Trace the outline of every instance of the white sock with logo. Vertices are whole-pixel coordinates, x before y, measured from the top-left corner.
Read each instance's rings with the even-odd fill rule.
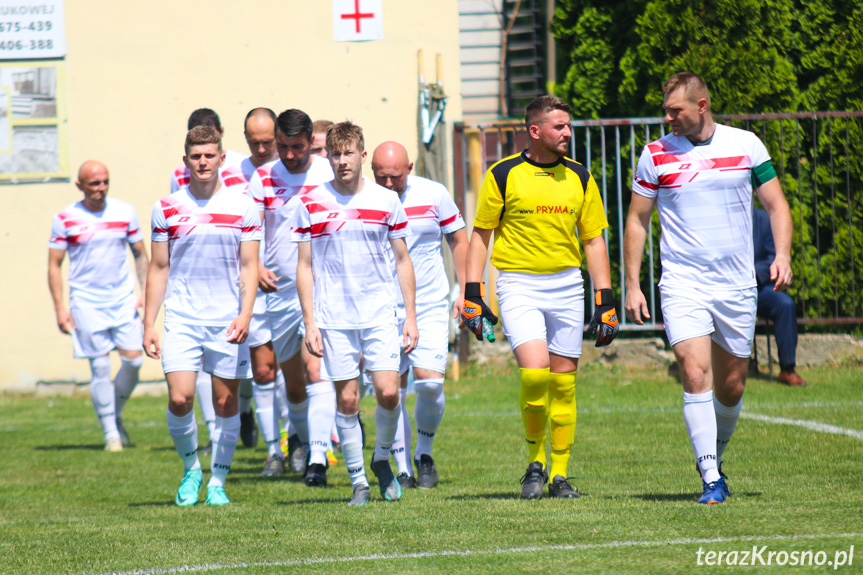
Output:
[[[139,372],[143,362],[143,356],[139,356],[131,359],[121,356],[121,366],[114,379],[115,405],[116,418],[120,419],[123,408],[133,392],[139,381]]]
[[[193,469],[199,469],[201,466],[197,453],[198,443],[197,424],[193,410],[183,416],[178,416],[168,411],[167,416],[168,429],[176,450],[184,465],[186,471]]]
[[[211,375],[202,369],[198,373],[196,383],[196,391],[202,416],[207,427],[210,440],[212,440],[215,428],[215,410],[213,405],[212,392],[212,379]]]
[[[224,487],[226,478],[232,463],[241,425],[239,414],[224,418],[216,416],[216,426],[213,438],[213,447],[211,463],[211,477],[207,486],[220,486]]]
[[[390,451],[398,469],[398,474],[405,473],[410,476],[414,475],[410,459],[410,445],[412,434],[411,424],[405,404],[405,400],[407,389],[400,387],[400,399],[401,403],[399,411],[399,418],[395,436]]]
[[[432,379],[419,379],[414,381],[417,397],[415,412],[415,421],[417,432],[416,458],[424,454],[431,456],[434,438],[444,415],[445,407],[445,400],[443,388],[444,378],[436,378]]]
[[[288,402],[289,410],[289,417],[292,433],[296,434],[303,445],[308,446],[309,442],[308,408],[309,404],[308,397],[300,403]]]
[[[346,415],[337,411],[336,416],[336,425],[341,445],[344,462],[353,486],[362,484],[369,485],[365,474],[362,444],[362,433],[359,424],[358,414]]]
[[[400,401],[394,408],[388,409],[378,404],[375,412],[376,434],[375,448],[373,457],[373,461],[384,460],[389,460],[391,448],[397,431],[401,409]]]
[[[314,463],[326,465],[331,433],[336,418],[336,395],[333,381],[321,381],[305,386],[308,397],[308,419],[310,454],[309,464]]]
[[[716,458],[716,445],[717,433],[716,418],[713,403],[713,390],[699,394],[683,393],[683,413],[686,426],[699,469],[705,482],[710,483],[717,481],[719,476]]]
[[[735,406],[730,407],[723,405],[714,395],[713,402],[717,426],[717,441],[716,445],[717,457],[717,468],[721,467],[722,455],[734,432],[742,406],[742,397]]]
[[[261,384],[254,382],[252,387],[254,399],[255,409],[261,433],[267,448],[268,457],[275,455],[282,456],[279,443],[280,439],[278,419],[274,406],[275,400],[275,382],[271,382],[266,384]]]
[[[121,438],[116,424],[115,391],[110,377],[111,367],[110,356],[106,355],[101,357],[90,359],[91,373],[90,393],[95,412],[99,420],[105,440]]]

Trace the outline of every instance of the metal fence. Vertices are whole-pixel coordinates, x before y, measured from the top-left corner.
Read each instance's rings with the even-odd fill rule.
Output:
[[[756,132],[768,148],[792,211],[795,232],[792,247],[792,266],[796,278],[789,292],[797,303],[799,320],[805,324],[863,323],[863,302],[858,294],[863,280],[863,111],[837,112],[715,115],[715,121]],[[646,144],[666,134],[663,118],[572,120],[571,157],[589,168],[600,189],[610,225],[605,233],[612,269],[612,281],[617,301],[623,302],[625,281],[622,236],[637,159]],[[503,121],[476,125],[455,124],[453,142],[454,164],[454,196],[469,225],[473,219],[476,200],[485,171],[498,160],[526,149],[529,138],[522,122]],[[621,313],[621,330],[662,330],[662,313],[656,287],[660,276],[658,216],[654,210],[640,281],[650,306],[652,322],[641,327],[628,322]],[[496,302],[493,286],[495,272],[487,266],[487,282],[492,302]],[[585,311],[588,318],[592,312],[592,304]],[[586,272],[586,289],[590,289]]]

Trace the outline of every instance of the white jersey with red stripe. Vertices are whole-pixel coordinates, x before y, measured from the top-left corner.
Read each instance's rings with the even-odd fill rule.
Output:
[[[713,135],[706,143],[694,145],[685,137],[670,134],[647,145],[640,156],[632,191],[644,197],[656,198],[662,233],[660,250],[662,266],[661,285],[685,285],[708,289],[741,289],[756,286],[752,238],[752,169],[770,160],[768,152],[756,135],[750,132],[718,124]]]
[[[234,178],[243,171],[241,166],[246,156],[238,152],[231,150],[225,150],[225,160],[223,164],[219,169],[219,174],[220,180],[224,186],[231,187],[239,184],[240,182]],[[172,173],[171,180],[171,193],[177,192],[181,187],[189,185],[191,176],[189,168],[184,165],[177,167]]]
[[[396,288],[387,249],[388,240],[407,236],[407,216],[396,194],[364,177],[363,189],[354,196],[343,196],[328,182],[292,200],[291,240],[295,242],[311,242],[312,264],[314,279],[314,316],[318,327],[330,329],[362,329],[395,322],[396,300]]]
[[[240,242],[261,240],[261,231],[259,213],[252,200],[234,188],[221,187],[212,198],[205,200],[196,199],[186,186],[179,191],[156,202],[152,214],[152,242],[169,242],[170,260],[168,283],[165,299],[165,323],[176,322],[190,325],[227,326],[237,317],[240,309],[239,281],[240,271]]]
[[[249,187],[249,193],[255,201],[258,209],[264,211],[265,265],[277,278],[275,282],[279,291],[268,294],[268,310],[273,312],[285,309],[290,305],[298,305],[296,288],[297,246],[290,240],[291,230],[289,222],[294,208],[289,205],[289,200],[333,179],[333,174],[330,164],[326,159],[311,155],[309,168],[304,172],[295,174],[288,171],[280,159],[270,162],[258,168],[251,180]]]
[[[82,200],[71,205],[53,217],[49,249],[68,250],[69,262],[68,281],[70,288],[70,307],[109,308],[134,298],[134,281],[128,261],[128,245],[142,240],[143,236],[134,208],[128,203],[108,196],[104,211],[93,213],[86,209]]]
[[[448,300],[450,289],[444,266],[441,241],[443,235],[452,233],[465,227],[464,221],[460,212],[447,189],[441,184],[419,176],[408,176],[407,187],[400,197],[409,222],[406,242],[414,269],[416,285],[416,305],[417,313],[429,307],[439,306]],[[397,290],[399,304],[403,305],[400,290]]]

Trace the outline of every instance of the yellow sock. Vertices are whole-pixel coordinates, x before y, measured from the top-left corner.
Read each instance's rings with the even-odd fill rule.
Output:
[[[520,404],[526,440],[529,448],[529,463],[540,461],[545,468],[546,463],[545,444],[547,435],[548,409],[548,400],[549,368],[543,369],[520,369],[521,378]]]
[[[567,469],[574,438],[577,416],[575,395],[576,371],[567,373],[550,373],[548,386],[551,442],[551,469],[548,477],[552,479],[557,475],[567,478]]]

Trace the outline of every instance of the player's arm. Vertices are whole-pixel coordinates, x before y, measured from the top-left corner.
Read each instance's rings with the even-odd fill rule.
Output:
[[[465,276],[465,269],[468,247],[468,241],[466,232],[464,228],[454,232],[444,235],[452,254],[456,276],[460,290],[460,297],[455,301],[452,318],[459,318],[463,309],[463,304],[465,285],[466,281]]]
[[[155,329],[156,318],[164,300],[167,288],[170,264],[170,255],[168,242],[154,242],[151,245],[152,258],[148,269],[145,292],[143,345],[145,353],[153,359],[160,359],[161,351],[158,334]]]
[[[409,353],[416,348],[419,336],[416,320],[415,297],[415,277],[414,270],[404,237],[389,239],[393,252],[399,285],[403,298],[406,315],[403,331],[403,346],[405,353]]]
[[[257,293],[259,264],[259,252],[260,242],[256,240],[241,241],[239,253],[240,265],[239,292],[241,311],[232,323],[228,330],[227,342],[241,344],[246,340],[249,332],[249,324],[252,318],[255,299]]]
[[[625,226],[624,241],[625,297],[624,307],[628,319],[638,325],[643,325],[645,319],[650,318],[647,302],[640,285],[640,270],[651,217],[656,200],[632,192],[630,206]]]
[[[782,291],[790,285],[792,276],[790,261],[793,225],[789,206],[780,185],[778,177],[774,177],[757,188],[756,192],[760,200],[769,216],[771,229],[774,241],[776,255],[773,262],[770,266],[770,278],[775,281],[774,291]]]
[[[298,260],[296,280],[297,289],[302,311],[305,330],[304,342],[309,352],[317,357],[323,357],[323,348],[321,335],[314,318],[314,281],[312,269],[312,260],[311,243],[308,241],[298,242]]]
[[[275,283],[277,279],[275,275],[272,271],[265,267],[264,261],[260,261],[258,271],[258,285],[263,292],[270,293],[278,291],[278,289]],[[265,225],[265,211],[260,209],[259,214],[262,227]]]
[[[143,308],[145,300],[147,278],[149,265],[149,259],[143,241],[141,240],[131,244],[130,247],[134,257],[136,273],[141,290],[141,294],[137,306],[139,308]]]
[[[619,329],[616,307],[612,297],[610,266],[606,244],[601,234],[593,238],[584,240],[583,244],[587,267],[595,291],[594,296],[596,308],[586,333],[591,336],[600,330],[595,347],[602,347],[610,344],[616,336]]]
[[[65,305],[63,298],[62,263],[66,254],[66,249],[49,249],[48,268],[48,279],[49,289],[54,303],[57,325],[61,332],[68,334],[75,328],[74,320]]]

